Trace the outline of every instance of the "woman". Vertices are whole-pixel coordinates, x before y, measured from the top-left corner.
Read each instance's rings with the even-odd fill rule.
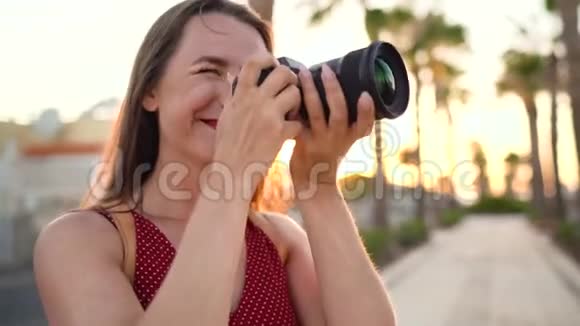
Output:
[[[336,171],[338,163],[355,140],[370,133],[374,117],[374,106],[368,93],[361,96],[358,107],[358,122],[348,128],[345,101],[336,77],[325,66],[324,83],[331,111],[329,122],[324,120],[319,97],[306,70],[297,75],[274,60],[269,27],[243,6],[224,0],[186,1],[171,8],[157,20],[145,38],[137,56],[111,150],[108,186],[87,209],[64,214],[44,229],[37,242],[34,260],[37,283],[47,317],[52,325],[394,325],[394,315],[386,292],[361,242],[351,216],[337,186]],[[298,208],[304,219],[305,231],[288,217],[264,212],[265,228],[260,228],[248,218],[263,199],[263,180],[255,175],[265,174],[286,139],[297,140],[289,166]],[[131,206],[137,235],[135,277],[133,285],[122,271],[123,252],[121,240],[109,213],[123,204]],[[296,118],[301,96],[296,85],[300,81],[311,127],[307,128]],[[260,70],[275,65],[275,69],[262,84],[256,85]],[[238,76],[238,84],[232,96],[232,76]],[[287,254],[281,256],[278,248],[286,248]]]

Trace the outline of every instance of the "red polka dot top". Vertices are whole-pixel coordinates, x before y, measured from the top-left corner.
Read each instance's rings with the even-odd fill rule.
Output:
[[[296,315],[289,294],[287,274],[274,244],[262,230],[257,227],[248,219],[245,234],[245,241],[247,252],[245,276],[245,280],[240,301],[236,310],[230,313],[229,325],[233,326],[276,325],[298,325]],[[156,225],[137,212],[132,211],[135,223],[136,239],[136,261],[134,282],[133,286],[135,293],[144,309],[148,307],[162,283],[176,254],[176,250]],[[111,216],[104,215],[112,223]]]

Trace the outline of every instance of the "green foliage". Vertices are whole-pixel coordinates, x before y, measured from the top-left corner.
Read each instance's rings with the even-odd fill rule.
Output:
[[[545,9],[549,11],[549,12],[553,12],[556,11],[557,7],[556,4],[556,0],[545,0],[544,3]]]
[[[456,24],[449,23],[444,15],[440,14],[428,14],[421,22],[422,26],[421,31],[423,32],[418,35],[415,46],[416,50],[422,50],[420,49],[428,50],[433,49],[439,46],[462,47],[466,44],[466,30],[464,26]]]
[[[367,1],[359,1],[365,12],[364,22],[368,37],[372,41],[379,40],[380,32],[384,31],[389,33],[392,39],[388,41],[394,43],[405,59],[407,67],[416,74],[420,69],[419,64],[416,60],[419,52],[428,54],[426,66],[433,72],[433,81],[437,89],[436,101],[439,106],[443,106],[452,97],[465,101],[469,93],[462,89],[456,87],[455,82],[462,72],[457,66],[443,60],[436,50],[442,48],[467,49],[467,29],[463,25],[451,23],[443,13],[431,13],[424,16],[416,16],[411,7],[404,5],[395,6],[386,10],[369,7]],[[314,10],[310,20],[313,25],[325,19],[341,0],[331,0],[324,6],[319,6]]]
[[[360,230],[359,233],[361,237],[368,254],[373,261],[376,265],[380,265],[380,261],[381,259],[389,248],[392,240],[392,236],[387,229],[375,228],[376,229],[364,230]]]
[[[523,77],[533,77],[538,74],[542,72],[544,67],[544,59],[540,54],[522,52],[514,50],[510,50],[505,53],[503,57],[504,61],[509,68],[513,71],[518,73]]]
[[[508,92],[514,92],[525,100],[530,98],[542,88],[544,72],[546,67],[546,61],[544,57],[536,53],[525,52],[511,49],[504,53],[503,57],[504,67],[504,71],[496,85],[498,93],[502,94]]]
[[[428,235],[426,225],[422,219],[412,219],[412,220],[402,223],[397,232],[397,240],[400,245],[404,247],[412,247],[417,245],[427,240]]]
[[[392,9],[384,12],[384,19],[383,23],[385,24],[387,28],[391,29],[396,30],[407,24],[415,22],[417,18],[412,11],[408,8],[399,6]]]
[[[459,100],[464,104],[466,103],[470,95],[468,90],[462,87],[457,85],[456,80],[464,74],[464,71],[455,65],[441,59],[435,57],[431,59],[430,65],[433,75],[433,80],[435,87],[435,99],[437,104],[436,108],[448,110],[450,100],[455,99]]]
[[[378,228],[359,230],[359,233],[369,256],[377,266],[383,264],[385,259],[389,254],[395,243],[405,248],[410,248],[419,245],[428,239],[428,232],[425,224],[422,220],[414,219],[403,223],[395,230],[391,230]]]
[[[443,212],[440,223],[445,227],[450,227],[455,225],[462,221],[465,216],[466,212],[462,209],[448,209]]]
[[[521,160],[519,156],[517,154],[513,153],[510,152],[506,157],[504,160],[504,162],[511,166],[511,165],[515,165],[514,166],[519,164]]]
[[[379,38],[379,33],[384,26],[385,16],[383,11],[378,9],[371,9],[365,11],[365,27],[370,40],[373,41],[377,41]]]
[[[468,211],[472,213],[492,213],[496,214],[509,213],[522,213],[529,214],[531,213],[531,209],[530,205],[526,202],[515,199],[504,197],[484,197],[475,204],[468,208]]]
[[[400,162],[404,164],[417,166],[419,161],[418,160],[418,152],[416,148],[412,149],[411,148],[407,148],[402,150],[399,154],[399,158]]]
[[[315,9],[312,14],[310,18],[310,23],[313,25],[320,24],[323,20],[327,18],[329,14],[333,11],[336,6],[342,2],[342,0],[332,0],[325,6],[318,8]]]
[[[387,30],[394,33],[400,32],[404,27],[415,23],[416,19],[412,11],[404,7],[397,7],[390,10],[373,9],[365,8],[365,27],[370,40],[375,41],[379,39],[379,33],[383,30]]]
[[[558,228],[555,235],[557,240],[563,244],[569,246],[580,246],[580,223],[576,222],[570,222],[566,221],[561,223]]]
[[[354,200],[362,198],[374,192],[376,179],[374,177],[370,177],[358,174],[352,174],[346,176],[339,179],[338,183],[342,193],[346,200]]]

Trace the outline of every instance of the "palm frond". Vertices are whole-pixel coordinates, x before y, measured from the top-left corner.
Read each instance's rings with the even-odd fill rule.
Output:
[[[552,12],[556,11],[557,7],[556,0],[544,0],[544,5],[545,9],[551,12]]]
[[[385,28],[393,30],[397,30],[408,24],[412,24],[416,22],[416,17],[410,9],[406,7],[399,6],[392,9],[383,11],[384,20]]]
[[[520,163],[521,159],[518,155],[512,152],[511,152],[505,157],[504,162],[507,163],[509,165],[516,165]]]
[[[343,1],[341,0],[331,0],[327,5],[320,7],[319,7],[315,9],[310,17],[309,21],[311,25],[315,25],[320,24],[323,20],[327,18],[330,13]]]
[[[408,8],[402,7],[396,7],[390,10],[374,9],[365,9],[365,25],[368,35],[371,40],[378,40],[381,31],[388,31],[394,35],[407,34],[405,30],[411,25],[415,23],[415,16]]]
[[[467,39],[465,26],[457,24],[450,24],[442,14],[428,14],[423,20],[423,26],[422,31],[417,40],[417,47],[425,49],[432,49],[438,46],[446,46],[457,47],[466,45]]]
[[[407,148],[402,150],[399,154],[399,159],[401,163],[409,165],[418,165],[419,163],[419,157],[418,153],[417,148],[411,149],[413,148]]]
[[[526,52],[512,49],[505,52],[502,57],[504,65],[504,71],[500,78],[496,84],[496,88],[500,94],[507,92],[514,92],[519,95],[526,98],[532,96],[542,88],[546,65],[546,59],[541,54]]]
[[[368,36],[371,41],[375,41],[379,39],[379,34],[381,30],[385,28],[386,15],[382,10],[378,9],[366,9],[365,12],[365,25]]]

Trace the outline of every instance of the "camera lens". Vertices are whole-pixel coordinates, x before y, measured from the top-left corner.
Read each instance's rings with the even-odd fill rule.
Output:
[[[312,74],[314,85],[320,97],[326,121],[330,118],[330,110],[322,77],[322,65],[326,64],[336,75],[343,91],[347,106],[349,124],[355,122],[358,114],[357,105],[361,94],[366,91],[371,97],[375,106],[375,119],[395,119],[404,113],[407,108],[409,97],[409,85],[406,68],[402,57],[395,47],[390,43],[376,41],[371,43],[368,47],[352,51],[343,56],[314,65],[308,68]],[[297,73],[300,69],[305,67],[301,63],[286,57],[278,58],[281,65],[285,65]],[[307,110],[302,101],[299,111],[301,118],[308,124],[309,119]],[[260,75],[258,85],[262,83],[274,68],[270,67],[263,70]],[[231,90],[234,91],[237,83],[236,79]]]
[[[395,90],[395,80],[394,75],[391,69],[387,63],[383,60],[379,58],[376,58],[374,63],[375,67],[374,72],[374,78],[380,95],[384,103],[388,105],[392,104],[394,98]]]

